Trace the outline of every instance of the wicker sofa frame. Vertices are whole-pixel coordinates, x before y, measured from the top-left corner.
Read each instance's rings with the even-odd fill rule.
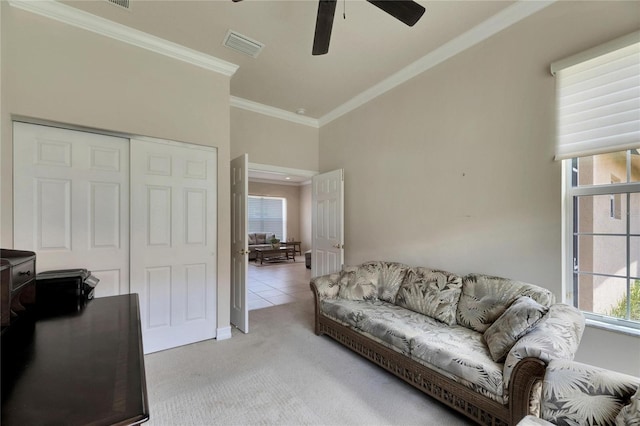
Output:
[[[515,425],[524,417],[529,414],[529,404],[533,387],[536,382],[542,380],[546,367],[544,362],[536,358],[524,358],[514,367],[509,386],[509,401],[507,405],[503,405],[468,388],[400,353],[388,348],[336,321],[321,314],[320,302],[315,285],[310,283],[315,299],[315,332],[318,336],[325,334],[428,395],[468,417],[479,424],[488,425]]]

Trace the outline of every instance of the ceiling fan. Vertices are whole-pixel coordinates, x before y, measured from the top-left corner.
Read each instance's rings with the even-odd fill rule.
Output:
[[[322,55],[328,52],[330,40],[337,0],[319,0],[317,17],[312,55]],[[367,0],[367,1],[409,26],[412,26],[421,18],[425,11],[424,7],[412,0]]]
[[[312,55],[322,55],[328,53],[337,0],[319,0]],[[367,0],[367,1],[409,26],[412,26],[421,18],[425,11],[424,7],[412,0]],[[237,2],[242,0],[231,0]]]

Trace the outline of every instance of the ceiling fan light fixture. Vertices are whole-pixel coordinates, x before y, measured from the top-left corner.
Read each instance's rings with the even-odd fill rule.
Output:
[[[226,47],[249,56],[256,58],[264,47],[264,44],[241,34],[230,29],[227,32],[223,41],[223,45]]]

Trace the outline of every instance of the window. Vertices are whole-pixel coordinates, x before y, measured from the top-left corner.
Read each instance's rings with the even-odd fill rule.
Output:
[[[564,206],[566,214],[564,219],[566,267],[565,286],[569,298],[590,320],[616,327],[627,327],[640,331],[640,44],[640,31],[553,64],[551,68],[557,82],[557,136],[556,159],[564,161],[565,176],[564,181]]]
[[[286,238],[286,199],[273,197],[248,196],[248,232],[263,232],[274,233],[277,238],[284,241]]]
[[[637,149],[572,159],[567,193],[569,200],[571,239],[567,248],[573,265],[569,282],[574,304],[592,319],[640,329],[640,153]],[[611,182],[611,174],[626,178]]]

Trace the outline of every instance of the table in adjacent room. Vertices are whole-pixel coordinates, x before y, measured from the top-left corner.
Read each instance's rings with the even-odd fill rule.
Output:
[[[260,260],[260,264],[263,264],[263,261],[286,260],[293,260],[295,263],[295,252],[293,247],[287,246],[276,248],[256,248],[256,263]]]

